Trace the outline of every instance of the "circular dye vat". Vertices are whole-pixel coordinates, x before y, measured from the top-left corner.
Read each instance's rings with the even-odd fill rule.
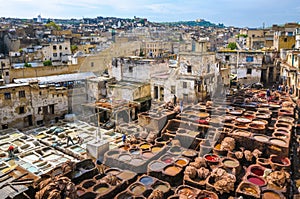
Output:
[[[255,134],[254,139],[261,142],[267,142],[268,141],[268,137],[260,135],[256,135]]]
[[[143,163],[144,162],[143,159],[139,158],[135,158],[131,160],[130,163],[130,164],[135,165],[139,165]]]
[[[239,162],[233,160],[227,159],[229,160],[226,160],[222,163],[227,167],[234,168],[239,166]]]
[[[290,163],[289,159],[286,157],[275,156],[271,157],[271,162],[283,165],[289,165]]]
[[[216,155],[212,155],[208,154],[203,157],[208,161],[213,162],[218,162],[219,161],[219,157]]]
[[[161,159],[163,162],[168,164],[173,162],[174,159],[173,158],[169,156],[166,156]]]
[[[162,150],[162,148],[160,147],[152,147],[151,151],[154,153],[156,153]]]
[[[132,149],[128,151],[133,155],[137,155],[140,154],[140,151],[135,149]]]
[[[278,193],[271,191],[267,191],[262,194],[262,199],[281,199],[281,197]]]
[[[148,144],[143,144],[139,146],[141,147],[140,148],[144,150],[149,149],[151,146]]]
[[[166,165],[164,163],[160,162],[156,161],[158,162],[154,162],[148,167],[153,171],[159,171],[163,170],[163,169]]]
[[[138,184],[136,184],[134,185],[130,188],[130,190],[134,195],[141,195],[146,189],[146,187],[142,185]]]
[[[159,190],[165,193],[169,191],[169,187],[167,185],[163,184],[157,184],[159,185],[155,185],[154,188],[155,189]]]
[[[120,161],[130,161],[131,160],[131,156],[126,154],[124,155],[120,155],[119,158]]]
[[[248,181],[256,185],[261,186],[265,185],[266,182],[261,178],[254,176],[248,176],[247,179]]]
[[[175,163],[180,166],[183,167],[187,165],[189,163],[184,159],[180,159],[175,162]]]
[[[136,174],[132,172],[124,171],[117,176],[117,177],[124,180],[133,179],[131,178],[135,177]]]
[[[171,153],[175,154],[179,154],[181,151],[180,147],[172,147],[170,150]]]
[[[264,172],[264,170],[258,167],[255,167],[251,168],[250,172],[258,176],[263,176]]]
[[[120,149],[125,151],[129,150],[130,147],[126,145],[124,146],[120,146]]]
[[[178,191],[178,195],[182,196],[186,196],[186,198],[196,198],[196,194],[194,190],[190,188],[183,188]]]
[[[98,189],[98,186],[95,190],[95,192],[100,193],[100,194],[106,192],[109,188],[106,186],[100,186]]]
[[[187,150],[185,151],[181,154],[187,157],[193,157],[197,155],[197,153],[195,151],[191,150]]]
[[[117,175],[121,172],[119,170],[111,169],[109,170],[108,171],[107,169],[106,174]]]
[[[142,156],[145,158],[149,159],[153,157],[155,155],[151,152],[144,152]]]
[[[153,184],[154,181],[152,177],[148,176],[144,176],[146,177],[142,177],[139,181],[143,184],[147,186]]]
[[[240,190],[243,192],[247,194],[255,195],[258,194],[257,190],[254,188],[250,186],[246,186],[246,185]]]
[[[179,172],[180,174],[181,168],[174,166],[169,166],[167,167],[166,167],[164,171],[165,171],[165,174],[172,176],[174,176],[178,174]]]
[[[285,146],[286,144],[287,143],[283,140],[275,138],[271,138],[273,139],[270,139],[270,141],[273,145],[274,144],[282,146]]]

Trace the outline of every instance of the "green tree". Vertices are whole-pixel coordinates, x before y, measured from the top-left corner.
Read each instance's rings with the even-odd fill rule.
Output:
[[[43,65],[46,66],[52,66],[52,61],[51,60],[47,60],[43,62]]]
[[[237,44],[234,42],[230,42],[227,47],[228,48],[232,50],[233,50],[237,49]]]
[[[51,21],[45,25],[47,28],[52,28],[56,30],[61,30],[61,27],[56,24],[55,22]]]
[[[73,53],[77,51],[78,50],[78,46],[76,45],[71,45],[71,52]]]
[[[25,61],[24,67],[28,68],[26,67],[32,67],[32,65],[26,62]]]

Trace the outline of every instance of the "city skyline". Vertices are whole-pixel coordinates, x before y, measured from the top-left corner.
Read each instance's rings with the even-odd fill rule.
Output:
[[[257,0],[248,1],[230,0],[216,0],[207,2],[194,0],[185,1],[173,0],[163,0],[165,1],[151,0],[147,1],[143,0],[129,0],[125,1],[117,0],[113,0],[102,2],[95,0],[66,0],[62,1],[56,0],[47,0],[42,2],[35,0],[15,0],[5,1],[1,0],[0,8],[1,10],[1,17],[34,18],[40,14],[45,18],[71,18],[94,17],[100,16],[109,17],[132,18],[135,16],[145,18],[154,22],[162,22],[185,21],[200,19],[204,19],[216,23],[222,23],[227,26],[248,27],[262,27],[264,23],[266,27],[276,24],[283,24],[287,22],[299,22],[300,14],[300,7],[295,0],[280,1],[276,0],[267,0],[263,1]]]

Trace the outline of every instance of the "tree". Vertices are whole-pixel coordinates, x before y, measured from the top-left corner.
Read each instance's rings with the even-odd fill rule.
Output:
[[[234,42],[232,42],[228,44],[227,48],[231,49],[232,50],[238,49],[237,48],[237,44]]]
[[[43,65],[46,66],[52,66],[52,61],[51,60],[47,60],[43,62]]]
[[[47,28],[52,28],[56,30],[61,30],[61,27],[56,24],[55,22],[51,21],[45,25]]]
[[[73,53],[77,51],[78,50],[78,46],[76,45],[71,45],[71,52]]]
[[[32,67],[32,65],[26,62],[25,61],[24,67],[28,68],[26,67]]]

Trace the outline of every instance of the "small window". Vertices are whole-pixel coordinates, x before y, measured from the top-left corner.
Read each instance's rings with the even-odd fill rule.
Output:
[[[9,72],[7,70],[5,73],[6,76],[9,76]]]
[[[284,42],[287,42],[287,38],[284,38]]]
[[[21,106],[23,107],[19,107],[19,114],[24,114],[25,112],[25,107]]]
[[[4,93],[4,97],[6,101],[7,100],[11,99],[11,93],[7,92],[8,93]]]
[[[57,53],[53,53],[53,57],[57,57]]]
[[[183,94],[183,101],[187,102],[188,100],[188,94]]]
[[[3,124],[2,127],[2,129],[8,129],[8,124]]]
[[[55,44],[53,47],[53,50],[56,50],[57,48],[57,46]]]
[[[65,46],[65,50],[68,50],[67,46],[66,48]]]
[[[175,86],[171,86],[171,94],[175,94],[176,87]]]
[[[192,66],[188,65],[190,66],[187,66],[187,71],[188,73],[192,73]]]
[[[246,56],[246,62],[253,62],[254,61],[254,57],[252,56]]]
[[[37,125],[42,125],[43,124],[43,120],[38,120],[37,123]]]
[[[21,91],[19,91],[19,98],[25,98],[25,91],[23,90]]]
[[[41,114],[42,112],[42,108],[40,107],[38,107],[38,114]]]
[[[183,88],[187,88],[187,82],[183,82]]]
[[[60,44],[59,49],[62,50],[62,46]]]
[[[91,62],[91,67],[94,67],[94,62]]]
[[[41,90],[39,93],[40,97],[42,94]]]
[[[225,61],[229,61],[230,60],[230,56],[228,55],[225,56]]]
[[[133,72],[133,67],[131,66],[129,66],[129,72],[133,73],[131,72]]]
[[[251,75],[252,73],[252,69],[251,68],[247,68],[247,75]]]

